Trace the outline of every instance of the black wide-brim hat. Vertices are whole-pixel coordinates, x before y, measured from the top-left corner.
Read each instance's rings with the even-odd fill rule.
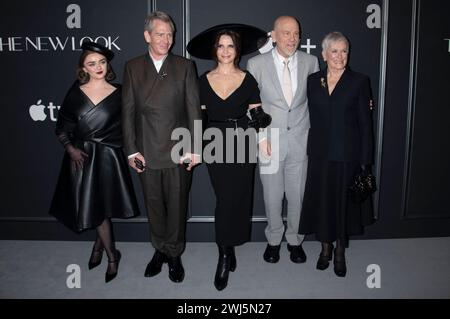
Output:
[[[114,56],[114,52],[110,50],[106,47],[100,44],[94,42],[88,41],[83,43],[81,47],[83,50],[87,50],[91,51],[104,55],[108,61],[111,61],[112,60]]]
[[[187,51],[193,56],[202,59],[212,59],[211,53],[217,33],[223,30],[228,30],[233,31],[239,34],[241,38],[241,56],[257,51],[260,48],[267,42],[267,32],[253,26],[242,24],[234,24],[223,24],[214,26],[202,32],[189,41],[187,47]]]

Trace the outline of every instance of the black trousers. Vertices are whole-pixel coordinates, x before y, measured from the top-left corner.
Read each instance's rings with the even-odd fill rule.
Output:
[[[147,168],[140,176],[141,182],[143,186],[145,201],[149,222],[151,239],[153,247],[169,256],[174,257],[181,255],[185,247],[185,240],[186,218],[189,191],[191,183],[192,174],[182,165],[173,168],[153,169]]]

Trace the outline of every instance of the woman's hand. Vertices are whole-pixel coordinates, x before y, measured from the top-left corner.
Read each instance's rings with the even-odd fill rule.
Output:
[[[85,153],[81,150],[77,148],[70,144],[69,144],[66,146],[66,150],[70,157],[72,162],[78,170],[83,168],[83,164],[86,158],[88,158],[88,154]]]

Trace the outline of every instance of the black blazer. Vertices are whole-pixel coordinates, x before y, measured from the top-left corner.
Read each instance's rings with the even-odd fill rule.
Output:
[[[131,60],[126,63],[124,74],[122,99],[123,103],[122,121],[124,140],[124,148],[127,156],[139,152],[143,155],[149,168],[157,169],[174,167],[178,164],[172,161],[171,156],[172,147],[178,142],[171,140],[171,134],[175,128],[187,128],[191,133],[193,143],[194,133],[194,120],[201,120],[201,111],[199,99],[198,81],[194,63],[182,57],[170,54],[166,58],[158,73],[148,53]],[[184,151],[194,153],[193,149]],[[196,137],[200,139],[201,144],[201,136]]]
[[[330,96],[328,92],[327,81],[327,70],[320,71],[309,76],[307,84],[307,92],[311,127],[309,131],[307,151],[309,157],[325,160],[344,162],[357,162],[361,164],[371,164],[373,160],[373,137],[370,101],[372,97],[369,78],[362,74],[354,72],[347,67]]]

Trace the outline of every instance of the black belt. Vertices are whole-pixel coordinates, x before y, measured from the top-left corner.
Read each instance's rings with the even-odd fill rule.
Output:
[[[247,116],[245,115],[239,118],[231,118],[223,120],[214,120],[210,119],[209,122],[214,123],[234,123],[236,131],[238,127],[237,125],[238,121],[243,119]]]

